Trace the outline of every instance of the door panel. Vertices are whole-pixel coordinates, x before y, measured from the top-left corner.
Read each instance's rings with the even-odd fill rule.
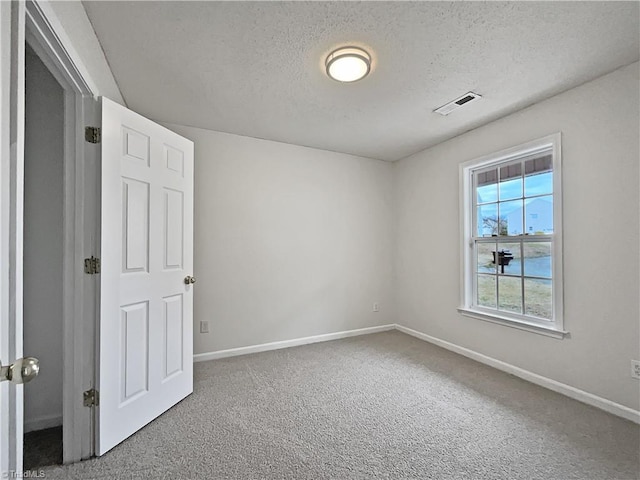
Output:
[[[97,452],[100,456],[192,392],[193,285],[185,285],[184,278],[193,272],[193,143],[107,99],[102,98],[102,189],[100,334],[98,432]]]
[[[122,211],[123,223],[123,274],[128,274],[136,272],[148,272],[149,234],[149,184],[124,177],[122,181],[123,193]]]
[[[122,307],[122,323],[121,327],[122,337],[119,348],[121,356],[120,361],[122,368],[122,374],[121,398],[120,407],[138,396],[148,392],[149,365],[148,361],[149,315],[149,301]]]
[[[163,235],[165,240],[164,245],[164,270],[181,269],[183,264],[183,257],[184,249],[183,245],[184,239],[184,222],[183,218],[184,212],[184,192],[166,188],[164,190],[164,216]]]
[[[184,328],[184,319],[183,314],[184,310],[183,303],[183,294],[178,294],[163,299],[164,303],[164,349],[163,353],[164,363],[164,373],[163,382],[169,379],[174,375],[183,372],[183,340],[182,336]]]

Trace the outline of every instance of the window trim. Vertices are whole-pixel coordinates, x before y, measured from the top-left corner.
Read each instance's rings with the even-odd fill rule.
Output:
[[[563,338],[570,333],[564,330],[563,292],[562,173],[561,142],[561,132],[553,134],[464,162],[459,167],[460,194],[459,205],[461,266],[460,273],[460,304],[458,311],[463,315],[557,338]],[[473,180],[473,173],[486,167],[519,159],[550,148],[552,153],[553,177],[553,205],[554,233],[544,238],[551,237],[552,251],[553,319],[550,321],[538,320],[533,317],[474,306],[473,298],[474,292],[474,273],[472,269],[475,262],[473,256],[474,249]],[[505,240],[509,238],[521,238],[504,236]]]

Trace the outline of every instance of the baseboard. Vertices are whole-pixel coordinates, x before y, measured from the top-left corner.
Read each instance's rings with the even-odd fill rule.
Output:
[[[446,349],[520,378],[600,409],[640,425],[640,412],[625,406],[590,393],[534,373],[474,351],[397,324],[394,326],[399,331]]]
[[[355,336],[375,333],[392,330],[396,328],[395,324],[384,325],[358,329],[306,337],[288,340],[222,350],[194,355],[194,362],[200,362],[235,356],[262,352],[327,341],[335,340]]]
[[[41,430],[58,426],[60,426],[63,424],[63,420],[62,415],[47,415],[28,420],[25,419],[24,426],[24,431],[25,433],[33,431]]]

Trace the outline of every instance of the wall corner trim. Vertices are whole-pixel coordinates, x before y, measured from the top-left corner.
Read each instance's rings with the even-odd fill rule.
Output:
[[[197,354],[194,355],[194,363],[236,356],[256,353],[287,348],[309,344],[335,340],[349,337],[369,334],[392,330],[396,328],[396,324],[386,324],[388,325],[377,326],[339,332],[318,335],[287,340],[254,345]]]
[[[395,328],[399,331],[427,342],[515,376],[534,384],[538,385],[599,409],[631,421],[640,425],[640,411],[625,406],[612,401],[540,375],[474,351],[403,326],[396,323]]]

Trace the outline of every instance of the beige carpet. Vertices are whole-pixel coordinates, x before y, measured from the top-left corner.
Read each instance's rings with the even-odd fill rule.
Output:
[[[103,457],[70,466],[45,468],[46,478],[111,479],[351,479],[377,478],[396,479],[635,479],[640,477],[640,428],[634,424],[398,332],[384,333],[196,364],[194,394]]]

